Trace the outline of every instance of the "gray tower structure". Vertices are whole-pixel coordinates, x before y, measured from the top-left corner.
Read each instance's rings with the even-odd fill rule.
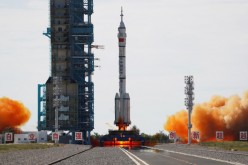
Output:
[[[125,130],[127,126],[128,126],[131,124],[130,117],[130,98],[128,93],[126,93],[126,37],[127,37],[126,33],[126,29],[125,25],[123,21],[123,10],[121,10],[121,20],[120,25],[118,29],[119,33],[118,32],[119,50],[119,93],[116,93],[115,98],[115,119],[114,124],[118,126],[119,128],[119,130]]]
[[[191,144],[191,130],[192,126],[191,121],[191,116],[194,104],[193,102],[194,98],[194,91],[193,93],[194,87],[194,81],[193,76],[185,76],[185,85],[186,83],[185,92],[186,96],[185,101],[185,106],[187,107],[188,113],[188,144]]]
[[[58,121],[58,131],[62,131],[66,130],[72,132],[78,131],[83,132],[83,138],[86,144],[90,144],[90,133],[94,128],[94,85],[92,81],[92,77],[94,70],[94,55],[91,51],[92,45],[94,39],[93,32],[93,25],[91,21],[91,16],[93,13],[93,0],[50,0],[50,24],[51,28],[48,28],[48,32],[46,34],[51,40],[51,75],[46,83],[46,108],[44,126],[37,129],[42,130],[56,130],[55,119],[56,121],[55,109],[57,109]],[[58,87],[60,90],[58,95],[55,96],[59,104],[55,108],[54,103],[54,77],[58,77],[61,81]]]

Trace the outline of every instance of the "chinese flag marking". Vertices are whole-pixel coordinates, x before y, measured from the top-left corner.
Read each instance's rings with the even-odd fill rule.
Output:
[[[124,38],[119,38],[119,42],[124,42]]]

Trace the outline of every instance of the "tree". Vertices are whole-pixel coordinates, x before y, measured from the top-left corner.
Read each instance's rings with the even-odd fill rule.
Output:
[[[140,133],[140,129],[138,129],[136,125],[133,125],[131,129],[133,131],[137,133],[138,135]]]
[[[17,134],[23,133],[21,132],[23,131],[19,128],[15,127],[7,127],[3,129],[2,132],[0,132],[1,133],[3,134],[7,132],[11,132]]]
[[[163,131],[159,131],[159,132],[153,135],[149,135],[144,133],[141,133],[141,136],[146,140],[144,141],[148,141],[158,143],[167,143],[169,142],[169,138],[167,134],[166,136],[165,132],[164,134]]]
[[[95,139],[100,139],[101,137],[101,135],[96,132],[95,131],[93,135],[90,136]]]

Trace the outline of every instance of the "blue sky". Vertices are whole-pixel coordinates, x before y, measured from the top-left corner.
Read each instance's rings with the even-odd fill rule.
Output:
[[[131,122],[144,132],[150,134],[163,130],[163,126],[168,115],[173,114],[177,111],[184,109],[184,75],[194,75],[195,81],[195,103],[201,103],[209,100],[212,95],[222,95],[228,97],[235,94],[241,95],[248,90],[248,11],[248,2],[244,0],[158,0],[154,1],[142,0],[108,0],[104,1],[94,0],[94,13],[92,17],[95,33],[95,44],[104,45],[105,50],[94,50],[95,56],[102,60],[95,62],[102,67],[96,69],[93,79],[95,84],[95,128],[93,132],[106,133],[110,128],[106,123],[113,125],[114,119],[114,97],[118,89],[118,55],[117,30],[120,20],[120,6],[124,7],[124,20],[127,30],[127,87],[131,100]],[[16,0],[7,1],[1,0],[0,7],[0,53],[1,57],[0,66],[1,83],[0,88],[0,97],[6,96],[21,101],[29,108],[32,113],[31,119],[22,129],[27,130],[34,130],[37,124],[37,84],[45,83],[50,73],[50,49],[48,37],[42,36],[42,32],[49,26],[49,17],[48,0],[22,0],[22,4]]]

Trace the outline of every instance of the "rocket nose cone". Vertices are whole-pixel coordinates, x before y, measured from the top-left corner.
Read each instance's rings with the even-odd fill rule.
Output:
[[[120,28],[125,28],[125,25],[123,21],[121,21],[120,24]]]
[[[120,28],[125,28],[125,25],[123,21],[123,15],[124,17],[123,12],[123,8],[121,6],[121,16],[120,14],[121,17]]]

